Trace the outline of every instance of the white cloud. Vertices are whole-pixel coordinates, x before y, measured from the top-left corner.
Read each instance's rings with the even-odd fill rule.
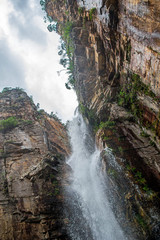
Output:
[[[18,87],[24,87],[28,94],[33,96],[34,101],[40,103],[40,107],[49,112],[58,112],[59,116],[65,121],[72,118],[74,110],[77,105],[76,97],[74,92],[70,91],[65,88],[65,83],[67,80],[67,76],[63,71],[59,78],[56,72],[63,68],[59,63],[58,49],[59,41],[59,36],[54,32],[50,33],[47,29],[47,25],[43,22],[43,14],[37,0],[27,0],[28,4],[23,5],[21,0],[1,0],[0,3],[1,12],[0,19],[0,45],[5,40],[3,58],[2,60],[0,55],[0,61],[3,65],[3,73],[8,66],[11,70],[11,75],[4,74],[0,78],[0,89],[7,86]],[[9,82],[9,77],[12,80]]]

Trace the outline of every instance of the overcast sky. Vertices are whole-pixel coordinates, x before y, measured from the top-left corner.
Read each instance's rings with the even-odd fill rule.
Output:
[[[44,22],[43,18],[46,14],[42,11],[38,0],[0,0],[0,8],[1,12],[0,17],[0,91],[5,87],[19,87],[24,88],[28,95],[32,95],[35,103],[40,103],[40,108],[41,108],[50,113],[52,110],[55,114],[57,112],[59,117],[64,121],[72,118],[75,109],[77,105],[76,96],[73,90],[67,90],[65,87],[65,83],[67,79],[67,76],[63,70],[60,76],[56,72],[64,68],[59,64],[58,47],[60,45],[58,33],[52,32],[50,33],[47,29],[48,24]]]

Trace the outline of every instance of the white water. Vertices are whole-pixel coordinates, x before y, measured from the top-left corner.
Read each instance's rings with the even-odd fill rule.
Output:
[[[81,7],[85,7],[86,10],[91,10],[89,9],[96,8],[97,10],[97,14],[99,18],[102,22],[107,23],[109,20],[108,12],[105,10],[107,10],[105,4],[103,7],[103,0],[77,0],[78,5]]]
[[[91,142],[91,138],[88,133],[87,128],[81,116],[77,116],[70,125],[70,134],[73,153],[68,162],[71,167],[73,171],[73,179],[72,183],[70,187],[70,192],[72,192],[70,201],[74,202],[75,195],[78,203],[79,210],[74,212],[73,214],[78,216],[73,216],[74,220],[70,230],[72,239],[86,240],[90,239],[99,240],[124,240],[126,239],[120,227],[117,222],[111,209],[109,203],[107,199],[103,176],[99,165],[100,161],[100,153],[97,149],[93,149],[93,143]],[[81,221],[85,221],[83,229],[78,229]],[[90,233],[88,236],[84,231],[85,226],[89,229]],[[78,217],[79,224],[74,227],[76,217]],[[76,231],[83,232],[83,238],[80,233],[78,236]],[[81,211],[81,215],[79,214]]]

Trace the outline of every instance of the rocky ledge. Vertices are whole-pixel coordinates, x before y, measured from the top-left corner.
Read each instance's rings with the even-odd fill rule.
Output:
[[[42,110],[38,111],[32,100],[23,90],[16,89],[0,92],[0,239],[7,240],[50,239],[67,239],[65,228],[66,220],[63,215],[63,201],[62,188],[65,183],[65,173],[64,169],[66,169],[65,160],[70,151],[66,129],[54,116],[51,117]]]

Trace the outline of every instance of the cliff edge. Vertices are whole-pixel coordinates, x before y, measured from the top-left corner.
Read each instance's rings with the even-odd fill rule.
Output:
[[[70,152],[67,133],[65,128],[58,120],[51,117],[43,111],[37,111],[36,107],[32,101],[23,90],[16,89],[0,92],[0,239],[6,240],[50,239],[65,239],[66,234],[64,226],[65,222],[63,215],[63,204],[62,187],[65,182],[65,175],[64,168],[66,168],[65,162],[65,158]]]
[[[57,0],[44,2],[47,13],[53,20],[57,22],[57,31],[66,42],[67,49],[70,49],[70,61],[74,67],[71,71],[75,81],[70,83],[76,91],[79,102],[79,110],[90,124],[94,132],[97,145],[102,151],[102,169],[107,178],[109,178],[111,193],[116,199],[113,205],[113,209],[122,226],[131,226],[131,229],[136,228],[135,239],[159,239],[160,233],[159,211],[160,183],[160,66],[160,6],[157,0],[130,0],[122,1],[114,0],[92,1]],[[107,154],[108,148],[112,149],[117,165],[113,164]]]

